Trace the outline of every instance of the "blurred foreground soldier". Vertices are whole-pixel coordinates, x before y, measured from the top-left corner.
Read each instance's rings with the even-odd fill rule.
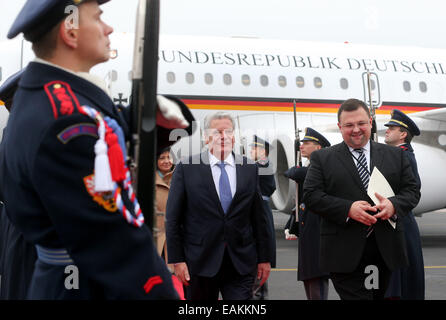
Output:
[[[218,112],[207,117],[205,121],[205,136],[208,150],[185,159],[178,163],[174,171],[167,203],[166,228],[169,263],[174,263],[175,273],[187,287],[187,299],[217,301],[220,292],[224,300],[251,300],[255,276],[260,281],[260,287],[268,278],[271,266],[270,229],[266,212],[263,207],[259,184],[258,168],[254,163],[239,155],[233,153],[234,141],[234,120],[229,113]]]
[[[299,229],[298,236],[298,266],[297,279],[304,282],[305,291],[308,300],[327,300],[328,296],[328,288],[329,274],[320,270],[319,263],[320,239],[320,221],[321,217],[313,213],[304,204],[301,200],[298,211],[299,217],[298,227]],[[308,166],[300,167],[292,167],[284,173],[285,176],[297,182],[299,186],[299,191],[303,190],[303,186],[307,172],[311,164],[311,155],[313,152],[330,146],[329,142],[322,134],[311,128],[306,128],[305,133],[300,149],[302,157],[308,158]],[[292,219],[296,219],[293,214]]]
[[[130,175],[124,161],[126,155],[125,142],[129,129],[122,112],[111,101],[102,82],[88,73],[93,66],[109,59],[109,34],[114,30],[102,21],[100,5],[108,0],[94,1],[27,0],[7,36],[12,38],[23,32],[26,40],[31,41],[37,58],[27,66],[19,81],[8,123],[0,149],[0,187],[9,219],[27,241],[35,245],[38,257],[27,295],[28,299],[177,299],[178,295],[173,288],[170,274],[164,262],[156,252],[150,231],[144,223],[144,218],[132,189]],[[75,13],[68,20],[65,11]]]
[[[32,275],[37,255],[34,245],[26,241],[23,236],[11,222],[3,208],[0,208],[0,275],[2,275],[0,289],[0,300],[17,300],[25,298]],[[0,100],[4,102],[6,106],[0,106],[0,108],[4,108],[6,113],[10,111],[12,106],[13,96],[17,88],[21,75],[23,74],[23,70],[6,79],[0,88]],[[0,130],[3,132],[3,124]]]
[[[276,268],[276,247],[275,232],[273,216],[270,204],[270,198],[276,189],[273,170],[271,168],[272,166],[268,157],[271,148],[269,142],[254,135],[254,140],[250,145],[251,149],[250,151],[251,159],[254,160],[259,168],[259,184],[263,201],[264,210],[268,213],[268,224],[270,228],[271,236],[271,268]],[[264,300],[268,299],[268,282],[266,281],[263,285],[259,287],[260,282],[256,279],[254,287],[253,300]]]
[[[402,222],[404,226],[404,233],[406,241],[407,250],[409,263],[408,267],[399,269],[393,272],[388,289],[386,293],[386,297],[392,299],[417,300],[424,300],[425,296],[425,283],[424,264],[420,234],[418,226],[412,211],[402,218]],[[385,143],[391,145],[396,146],[405,151],[410,161],[413,173],[417,181],[418,187],[421,188],[421,181],[418,172],[417,164],[411,143],[413,137],[420,135],[419,127],[406,115],[395,108],[392,112],[390,121],[384,125],[388,127],[385,136]]]
[[[330,277],[341,299],[383,299],[392,271],[407,265],[407,254],[401,218],[416,206],[421,196],[408,159],[402,149],[370,141],[372,125],[372,119],[365,103],[356,99],[348,99],[338,109],[338,125],[344,141],[339,144],[312,153],[311,162],[304,185],[304,196],[303,201],[309,210],[321,216],[320,263],[321,270],[330,272]],[[394,191],[395,196],[387,198],[375,193],[379,203],[374,205],[367,193],[370,174],[374,168],[379,169]],[[395,228],[388,222],[389,218],[396,223]]]

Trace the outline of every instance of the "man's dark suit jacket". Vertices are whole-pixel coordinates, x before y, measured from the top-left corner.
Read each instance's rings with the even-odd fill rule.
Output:
[[[366,242],[366,234],[368,227],[352,219],[347,220],[349,210],[354,201],[364,200],[373,205],[361,181],[355,164],[347,145],[343,142],[332,147],[313,152],[311,160],[312,164],[308,172],[304,185],[304,202],[313,212],[322,216],[320,258],[321,269],[330,272],[348,273],[354,271],[360,261]],[[371,142],[371,173],[374,167],[378,168],[387,180],[395,193],[394,197],[389,198],[395,209],[398,217],[404,216],[417,205],[420,197],[420,192],[407,157],[400,148],[389,146],[382,144]],[[374,226],[376,240],[381,254],[389,269],[393,270],[407,264],[407,257],[402,220],[397,218],[396,230],[392,228],[388,221],[379,219]]]
[[[236,192],[227,213],[224,214],[214,183],[208,157],[208,152],[189,157],[186,162],[182,161],[176,166],[172,179],[166,209],[166,230],[168,259],[168,263],[186,262],[191,275],[214,277],[220,269],[226,247],[236,270],[242,275],[251,273],[255,270],[258,263],[271,261],[270,252],[270,232],[267,222],[267,214],[263,209],[258,180],[258,167],[243,157],[235,154],[236,172]]]

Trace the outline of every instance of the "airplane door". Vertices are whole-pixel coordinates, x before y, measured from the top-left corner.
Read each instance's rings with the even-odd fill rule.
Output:
[[[369,97],[369,86],[368,81],[367,72],[364,72],[362,75],[363,88],[364,100],[370,108],[370,96],[373,104],[374,108],[378,108],[382,105],[382,101],[380,93],[380,84],[379,79],[377,74],[373,72],[370,72],[370,88],[371,93]]]

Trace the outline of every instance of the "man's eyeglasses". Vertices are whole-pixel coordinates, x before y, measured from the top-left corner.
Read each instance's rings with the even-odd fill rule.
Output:
[[[357,124],[351,123],[342,124],[341,127],[348,130],[353,129],[357,126],[361,129],[363,129],[367,127],[371,123],[362,121],[363,122],[355,123]]]

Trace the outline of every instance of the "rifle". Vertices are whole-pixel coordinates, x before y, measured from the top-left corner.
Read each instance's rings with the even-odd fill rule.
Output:
[[[366,71],[367,77],[368,90],[369,102],[370,110],[370,114],[372,118],[371,140],[378,142],[377,128],[376,121],[376,108],[374,105],[372,98],[371,78],[370,71],[368,70]]]
[[[294,121],[295,137],[294,149],[295,161],[295,166],[299,165],[299,167],[302,167],[302,159],[300,149],[300,142],[299,131],[297,123],[296,101],[297,100],[293,100]],[[296,222],[299,222],[298,218],[299,198],[299,186],[297,182],[295,182],[295,186],[296,192],[295,196],[296,218]]]
[[[159,28],[159,11],[160,5],[159,0],[139,0],[136,23],[134,55],[132,74],[132,92],[130,116],[131,138],[129,152],[130,169],[132,173],[133,186],[141,208],[145,216],[145,222],[151,230],[153,228],[155,193],[156,143],[157,139],[156,122],[157,100],[156,102],[157,84]]]
[[[241,136],[241,129],[240,124],[239,115],[237,115],[238,132],[239,137],[240,149],[240,153],[242,156],[246,156],[245,143],[245,138]]]

